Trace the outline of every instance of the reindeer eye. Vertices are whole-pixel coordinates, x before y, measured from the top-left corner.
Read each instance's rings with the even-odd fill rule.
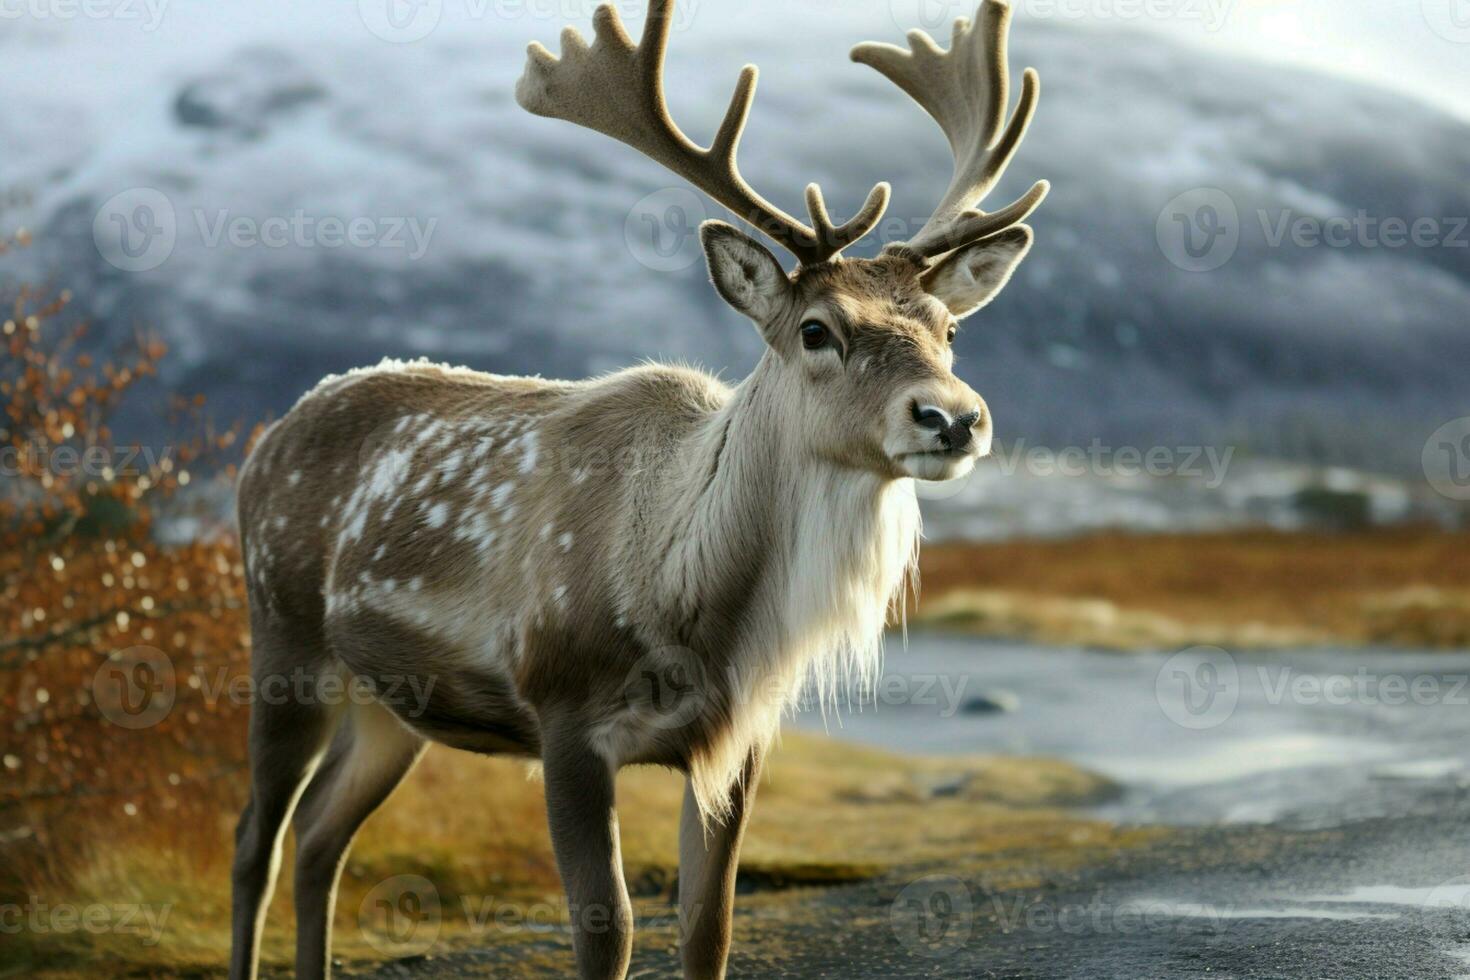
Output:
[[[946,339],[947,343],[952,344],[956,338],[957,334],[957,327],[952,324],[947,328]]]
[[[830,333],[824,324],[814,320],[804,322],[800,329],[803,345],[807,350],[816,350],[825,345]]]

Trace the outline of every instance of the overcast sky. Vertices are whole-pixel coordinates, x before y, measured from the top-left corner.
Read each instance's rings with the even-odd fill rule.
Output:
[[[1104,24],[1120,23],[1162,32],[1192,44],[1305,65],[1395,88],[1447,107],[1470,120],[1470,0],[1014,0],[1019,15]],[[923,2],[938,4],[939,0],[893,0],[916,9]],[[951,6],[961,6],[954,0],[943,0]]]
[[[758,352],[759,340],[711,295],[690,230],[707,211],[700,199],[635,153],[523,113],[510,98],[530,38],[553,45],[564,23],[588,29],[595,0],[0,0],[0,193],[0,220],[38,229],[32,263],[91,299],[90,316],[121,338],[145,322],[169,340],[179,390],[205,389],[230,418],[282,409],[320,375],[391,354],[432,356],[501,371],[583,376],[646,356],[685,358],[740,372]],[[1273,60],[1398,89],[1470,122],[1470,0],[1328,0],[1016,0],[1012,68],[1033,62],[1043,75],[1042,110],[1010,181],[1049,176],[1054,192],[1036,221],[1041,247],[989,316],[1016,329],[967,335],[974,375],[1040,445],[1088,437],[1198,445],[1247,435],[1253,447],[1316,443],[1378,454],[1407,446],[1404,466],[1418,466],[1423,425],[1460,414],[1470,277],[1452,220],[1470,209],[1470,130],[1438,112],[1328,78],[1272,70]],[[902,40],[902,28],[920,25],[947,42],[949,20],[973,13],[978,0],[680,0],[668,71],[674,115],[698,139],[714,130],[742,62],[761,65],[760,93],[740,161],[756,186],[795,209],[803,183],[820,178],[839,215],[881,177],[895,182],[894,218],[922,221],[951,169],[938,132],[875,75],[847,62],[847,49],[859,39]],[[219,245],[220,216],[258,222],[295,216],[418,221],[424,247],[364,247]],[[1350,215],[1363,208],[1376,217],[1445,219],[1429,247],[1290,247],[1266,241],[1276,218]],[[1244,225],[1213,272],[1192,272],[1167,252],[1172,209],[1199,189],[1225,195]],[[124,276],[108,238],[144,212],[176,216],[155,266]],[[644,234],[659,216],[677,245],[673,265]],[[617,0],[634,32],[648,0]],[[1324,420],[1303,437],[1302,418]]]
[[[1027,20],[1157,32],[1207,49],[1305,65],[1393,87],[1446,107],[1470,121],[1470,0],[1015,0],[1019,38]],[[596,0],[262,0],[227,5],[210,0],[92,0],[85,8],[71,0],[0,0],[0,50],[22,48],[79,35],[107,37],[107,49],[93,54],[127,63],[173,60],[178,47],[209,50],[249,37],[281,35],[300,40],[347,41],[385,23],[433,24],[421,40],[411,31],[394,39],[400,49],[487,37],[518,46],[532,36],[553,43],[560,24],[588,25]],[[978,0],[680,0],[679,22],[692,31],[724,33],[739,41],[740,53],[759,58],[761,40],[772,35],[803,39],[813,51],[835,54],[859,35],[898,41],[903,28],[921,25],[942,39],[954,17],[973,13]],[[615,0],[635,25],[647,0]],[[90,75],[104,78],[109,68],[92,64]],[[0,66],[0,81],[19,81],[12,77]],[[121,82],[131,73],[123,70],[112,82]]]

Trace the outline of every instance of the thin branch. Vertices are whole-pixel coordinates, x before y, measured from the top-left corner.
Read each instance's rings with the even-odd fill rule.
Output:
[[[80,621],[56,628],[41,636],[21,636],[0,640],[0,656],[11,655],[0,661],[0,667],[12,668],[18,665],[19,660],[14,654],[38,651],[57,644],[67,642],[97,627],[114,620],[121,613],[127,613],[132,618],[155,620],[179,613],[242,609],[245,604],[240,600],[223,599],[211,601],[163,603],[150,610],[144,610],[129,606],[118,606]]]
[[[29,803],[60,799],[74,799],[131,795],[152,790],[153,786],[145,784],[136,784],[128,787],[112,788],[91,786],[55,787],[39,790],[0,800],[0,812]],[[180,782],[204,783],[235,773],[245,768],[244,761],[223,765],[209,772]]]

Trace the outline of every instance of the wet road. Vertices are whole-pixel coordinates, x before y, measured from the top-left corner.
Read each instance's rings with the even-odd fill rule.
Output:
[[[1470,654],[1286,652],[1243,655],[1203,649],[1170,656],[1043,650],[919,636],[889,656],[887,679],[875,706],[848,715],[836,736],[918,752],[1009,752],[1059,756],[1118,780],[1124,793],[1096,811],[1112,821],[1180,827],[1167,844],[1028,896],[990,896],[971,882],[937,879],[928,902],[915,906],[911,936],[896,928],[897,945],[922,948],[926,937],[940,936],[934,964],[876,963],[850,975],[1051,978],[1470,978]],[[974,927],[969,940],[944,950],[944,911],[969,903]]]
[[[1049,875],[1030,891],[993,892],[955,868],[925,867],[859,885],[809,891],[797,905],[774,909],[743,902],[739,915],[761,941],[736,945],[731,977],[985,977],[1021,980],[1435,980],[1470,977],[1470,654],[1330,653],[1119,655],[916,636],[905,650],[893,643],[878,700],[826,727],[833,735],[904,752],[1038,754],[1064,758],[1112,777],[1122,791],[1092,812],[1115,822],[1171,826],[1168,838],[1093,868]],[[374,977],[495,976],[540,951],[565,964],[565,936],[550,936],[543,942],[381,967]],[[640,935],[632,977],[677,977],[672,951]],[[821,718],[810,714],[797,724],[821,729]]]
[[[1097,814],[1115,821],[1177,825],[1272,824],[1304,829],[1335,826],[1349,820],[1411,812],[1419,800],[1449,786],[1470,785],[1470,655],[1395,651],[1238,653],[1203,647],[1177,654],[1118,654],[985,643],[956,638],[915,636],[906,648],[891,640],[883,679],[872,703],[858,705],[824,727],[835,737],[921,754],[984,753],[1054,756],[1106,775],[1127,791]],[[821,717],[807,713],[798,724],[820,731]]]

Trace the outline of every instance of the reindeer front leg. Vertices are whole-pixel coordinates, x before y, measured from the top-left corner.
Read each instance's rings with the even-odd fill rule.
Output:
[[[632,911],[623,876],[614,792],[614,769],[586,743],[585,738],[569,724],[545,732],[543,759],[545,791],[551,840],[568,901],[579,977],[583,980],[623,980],[628,967],[632,946]]]
[[[753,749],[745,764],[741,783],[732,794],[732,813],[722,821],[711,817],[707,829],[701,822],[691,783],[686,782],[680,829],[679,897],[681,936],[681,956],[686,980],[723,980],[731,942],[733,906],[738,856],[763,761],[761,751]]]

